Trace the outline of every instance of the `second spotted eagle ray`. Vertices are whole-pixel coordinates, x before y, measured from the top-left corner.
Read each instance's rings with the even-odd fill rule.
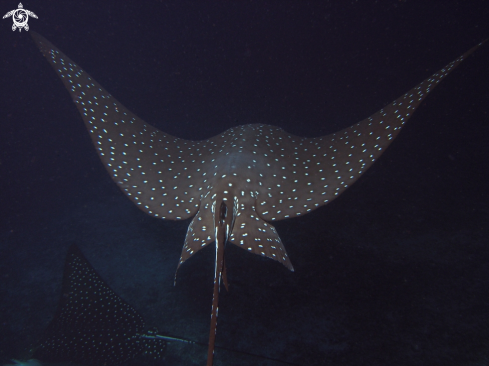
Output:
[[[423,100],[435,86],[481,44],[473,48],[376,113],[350,127],[326,136],[314,138],[304,138],[292,135],[280,128],[268,125],[256,124],[237,126],[207,140],[197,141],[184,140],[164,133],[148,124],[128,110],[75,63],[42,36],[32,33],[37,45],[63,82],[80,112],[97,151],[106,169],[125,194],[144,212],[157,218],[176,220],[194,217],[188,228],[178,268],[190,257],[209,244],[214,242],[215,252],[214,283],[207,365],[213,364],[220,283],[225,280],[224,253],[225,244],[229,242],[252,253],[278,261],[293,272],[293,267],[277,231],[269,222],[303,215],[332,201],[359,178],[387,148]]]
[[[175,338],[161,336],[154,330],[144,332],[145,327],[143,318],[136,310],[117,295],[104,281],[90,264],[76,245],[72,244],[69,248],[65,262],[61,295],[56,313],[46,330],[39,345],[33,349],[33,357],[44,362],[61,363],[72,363],[95,366],[97,365],[116,366],[135,357],[145,355],[159,361],[163,357],[166,344],[166,340],[180,340]]]

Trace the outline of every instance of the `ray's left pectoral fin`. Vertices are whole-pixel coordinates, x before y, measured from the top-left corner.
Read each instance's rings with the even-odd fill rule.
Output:
[[[284,166],[290,164],[283,170],[289,174],[276,174],[267,176],[268,187],[274,187],[273,191],[264,186],[259,188],[257,211],[261,215],[268,218],[272,213],[271,220],[279,220],[305,214],[332,201],[349,187],[376,161],[391,143],[417,108],[438,83],[452,71],[477,48],[481,46],[482,42],[391,103],[369,117],[352,126],[332,134],[312,139],[280,134],[280,141],[284,151],[283,156],[293,156],[295,160],[279,162]]]
[[[336,174],[330,177],[330,188],[335,188],[331,197],[337,196],[339,192],[350,185],[377,160],[392,142],[421,103],[446,76],[450,73],[477,48],[483,43],[481,43],[456,59],[383,108],[369,117],[352,126],[321,139],[331,138],[331,146],[335,149],[331,155],[336,161],[334,166]]]

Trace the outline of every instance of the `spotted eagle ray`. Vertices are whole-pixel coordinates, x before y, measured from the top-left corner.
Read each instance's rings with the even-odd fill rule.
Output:
[[[304,138],[292,135],[278,127],[261,124],[252,124],[237,126],[207,140],[195,141],[181,139],[164,133],[148,124],[128,110],[75,63],[42,36],[32,33],[38,47],[61,79],[79,110],[97,151],[106,169],[121,189],[141,210],[157,218],[175,220],[193,218],[188,228],[177,270],[189,258],[210,243],[215,243],[215,266],[207,365],[213,364],[218,308],[218,299],[221,281],[226,285],[224,258],[225,244],[229,242],[250,252],[279,262],[293,272],[293,267],[277,231],[269,222],[303,215],[332,201],[351,185],[378,159],[432,89],[482,43],[473,48],[376,113],[350,127],[329,135],[315,138]]]
[[[164,354],[166,344],[165,337],[158,335],[154,329],[144,333],[145,324],[142,317],[136,310],[117,295],[103,280],[82,254],[79,248],[74,244],[69,247],[65,263],[62,287],[62,291],[55,316],[48,326],[39,345],[33,351],[33,357],[45,362],[72,362],[88,365],[118,365],[137,356],[142,355],[150,356],[154,359],[160,359]],[[178,340],[169,336],[167,340]]]

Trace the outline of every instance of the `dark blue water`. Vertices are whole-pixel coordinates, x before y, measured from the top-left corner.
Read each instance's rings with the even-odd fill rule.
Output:
[[[265,356],[299,365],[486,365],[489,361],[489,198],[487,191],[489,172],[489,45],[485,45],[442,82],[421,106],[397,139],[373,167],[336,201],[303,217],[275,223],[295,268],[295,272],[231,246],[225,250],[230,292],[221,292],[217,344],[229,350],[216,350],[215,365],[283,365],[260,357]],[[269,123],[301,136],[329,135],[372,114],[488,36],[489,3],[485,1],[361,1],[240,1],[218,2],[178,1],[160,2],[86,2],[34,1],[22,4],[39,16],[28,24],[60,48],[135,114],[169,134],[188,139],[206,139],[238,124]],[[172,281],[189,222],[160,221],[143,214],[121,193],[100,163],[80,117],[65,89],[26,31],[12,32],[12,18],[0,21],[0,363],[22,356],[38,340],[54,313],[59,295],[64,259],[68,246],[75,241],[108,284],[160,332],[207,342],[212,289],[213,257],[210,247],[190,259],[180,269],[176,288]],[[174,345],[168,345],[167,365],[204,365],[206,347]],[[1,2],[1,14],[18,7],[16,2]]]

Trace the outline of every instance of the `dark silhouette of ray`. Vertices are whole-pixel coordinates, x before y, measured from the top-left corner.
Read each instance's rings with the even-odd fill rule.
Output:
[[[55,316],[48,326],[41,342],[34,350],[33,357],[41,361],[52,362],[72,362],[87,365],[118,365],[130,359],[143,354],[156,359],[163,357],[166,345],[166,341],[155,336],[155,331],[144,332],[144,320],[138,312],[110,289],[85,258],[76,245],[70,245],[65,264],[61,296]]]

